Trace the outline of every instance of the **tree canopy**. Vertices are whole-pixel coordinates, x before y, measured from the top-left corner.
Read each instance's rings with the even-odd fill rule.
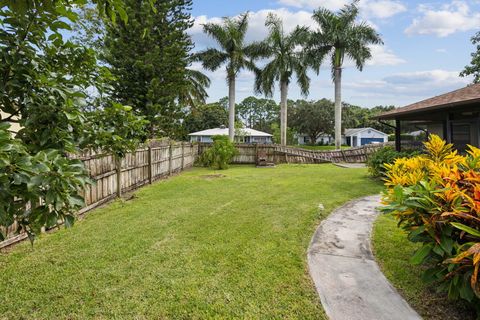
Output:
[[[110,95],[116,102],[131,106],[149,121],[149,137],[178,135],[181,124],[180,120],[183,116],[182,107],[178,102],[179,95],[185,97],[192,89],[187,80],[187,67],[189,63],[189,52],[192,48],[192,42],[186,30],[193,26],[189,11],[191,4],[191,0],[167,0],[154,2],[147,0],[125,0],[125,10],[128,17],[128,25],[119,25],[111,22],[106,25],[106,33],[104,41],[105,49],[105,60],[110,67],[113,77],[110,83],[112,88]],[[202,78],[203,83],[207,82]]]
[[[469,65],[465,66],[464,70],[460,73],[460,76],[464,77],[472,75],[474,77],[473,82],[476,83],[480,83],[480,32],[477,32],[471,39],[472,44],[477,46],[476,47],[476,51],[471,54],[472,59]]]

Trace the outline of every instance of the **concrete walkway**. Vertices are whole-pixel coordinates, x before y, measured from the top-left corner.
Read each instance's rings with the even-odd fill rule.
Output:
[[[422,319],[407,303],[391,285],[381,272],[372,254],[370,242],[370,236],[373,222],[379,213],[375,208],[379,205],[380,196],[371,196],[352,201],[334,211],[328,218],[323,221],[314,234],[308,252],[308,260],[309,270],[324,308],[330,319],[335,320],[393,320]]]

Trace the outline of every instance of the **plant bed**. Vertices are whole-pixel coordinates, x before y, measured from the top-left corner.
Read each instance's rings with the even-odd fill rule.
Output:
[[[413,253],[421,246],[409,241],[405,232],[397,227],[397,224],[391,215],[381,215],[375,222],[373,230],[372,241],[375,257],[384,274],[392,284],[403,296],[408,302],[424,319],[441,320],[472,320],[476,319],[474,310],[470,309],[466,304],[461,301],[452,301],[448,299],[445,293],[438,293],[434,286],[425,284],[422,280],[422,275],[426,267],[411,265],[410,260]]]

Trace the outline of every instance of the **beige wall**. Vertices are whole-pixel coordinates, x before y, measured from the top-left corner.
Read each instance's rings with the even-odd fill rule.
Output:
[[[17,123],[11,123],[10,131],[14,132],[15,133],[19,131],[20,129],[20,125]],[[9,116],[7,115],[9,114],[3,113],[5,112],[0,112],[1,116],[2,119]]]

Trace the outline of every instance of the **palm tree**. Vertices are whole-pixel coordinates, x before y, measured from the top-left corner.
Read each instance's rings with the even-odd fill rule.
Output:
[[[308,28],[297,26],[291,33],[287,34],[284,32],[282,20],[275,15],[270,13],[267,18],[265,24],[269,31],[267,38],[261,42],[252,44],[252,56],[256,58],[269,58],[271,59],[261,71],[257,74],[255,87],[258,92],[262,92],[268,96],[272,95],[276,80],[279,82],[281,99],[280,106],[281,106],[280,115],[281,123],[280,127],[281,145],[287,145],[287,99],[289,84],[294,73],[296,74],[297,80],[303,95],[308,96],[310,80],[307,74],[307,66],[304,62],[305,60],[299,48],[305,41],[308,37]]]
[[[185,90],[179,93],[178,99],[181,104],[191,107],[195,107],[201,104],[205,104],[206,100],[208,96],[206,89],[210,87],[211,82],[209,78],[204,74],[200,71],[189,68],[185,69],[186,85]]]
[[[201,61],[205,69],[212,71],[219,69],[222,65],[226,64],[227,81],[229,89],[229,134],[230,140],[234,141],[235,131],[235,87],[236,77],[240,71],[244,68],[252,71],[256,71],[255,65],[248,58],[249,47],[244,44],[245,37],[248,27],[248,12],[236,18],[223,18],[223,24],[208,23],[203,25],[203,31],[217,42],[220,48],[209,48],[196,54],[195,57],[197,61]]]
[[[332,76],[335,87],[335,145],[338,150],[341,146],[341,134],[342,130],[341,126],[342,116],[341,91],[341,85],[342,69],[345,56],[354,62],[358,70],[362,71],[365,61],[371,58],[371,51],[368,45],[375,44],[383,44],[381,37],[375,30],[364,21],[360,22],[356,22],[359,11],[357,6],[358,0],[342,8],[338,13],[334,13],[329,10],[322,8],[314,11],[313,18],[319,26],[318,30],[311,33],[308,54],[309,59],[312,63],[312,65],[318,74],[321,63],[329,56],[331,60]]]

